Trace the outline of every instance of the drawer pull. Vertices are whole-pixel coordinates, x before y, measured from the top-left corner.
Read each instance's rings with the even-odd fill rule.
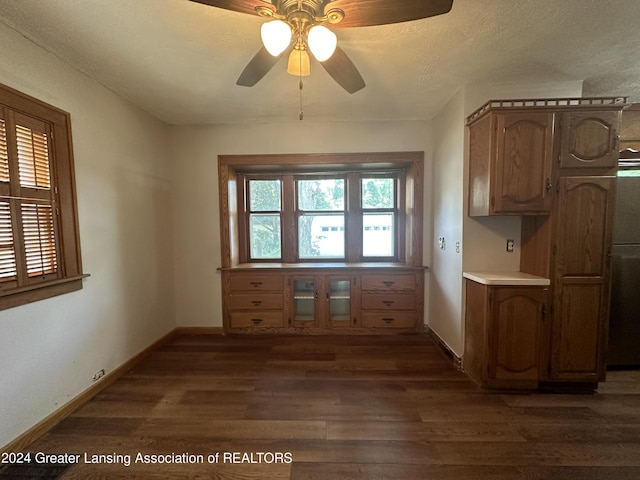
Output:
[[[263,319],[259,318],[252,318],[251,321],[254,325],[258,325],[262,323],[263,321]]]
[[[394,322],[394,318],[384,318],[382,319],[385,323],[390,324]]]
[[[389,307],[390,306],[394,304],[395,302],[391,300],[384,300],[381,302],[385,305]]]
[[[260,300],[253,300],[251,301],[252,305],[257,306],[261,305],[262,303],[262,301]]]
[[[257,288],[258,287],[262,285],[262,282],[260,281],[254,281],[250,282],[250,285]]]
[[[386,287],[390,287],[394,285],[396,283],[393,281],[383,281],[383,283]]]

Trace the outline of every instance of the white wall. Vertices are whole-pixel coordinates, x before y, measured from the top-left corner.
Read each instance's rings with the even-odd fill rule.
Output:
[[[429,326],[448,346],[451,350],[457,353],[462,351],[462,336],[461,325],[458,319],[461,318],[462,261],[463,219],[463,198],[464,124],[464,89],[458,91],[433,120],[434,132],[433,205],[433,247],[430,285]],[[444,250],[438,243],[438,237],[444,237]]]
[[[376,151],[425,151],[425,180],[427,192],[431,187],[430,124],[426,122],[313,123],[310,118],[301,122],[285,124],[222,125],[183,127],[173,127],[171,134],[172,155],[174,159],[174,216],[177,326],[222,326],[220,273],[215,270],[221,265],[220,248],[217,155],[226,154],[321,153],[371,152]],[[425,263],[428,259],[431,246],[430,197],[428,193],[425,199]]]
[[[84,271],[91,275],[84,283],[83,290],[0,312],[0,446],[5,445],[90,386],[94,374],[101,369],[110,372],[174,327],[173,264],[170,169],[166,143],[167,127],[0,23],[0,82],[71,113],[79,212],[79,222]]]

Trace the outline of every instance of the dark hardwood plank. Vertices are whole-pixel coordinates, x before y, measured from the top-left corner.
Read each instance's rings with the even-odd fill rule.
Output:
[[[521,394],[488,392],[478,389],[464,374],[455,369],[427,336],[260,336],[178,335],[29,446],[31,452],[149,455],[187,452],[196,456],[228,453],[287,452],[292,463],[148,464],[125,465],[81,463],[70,468],[62,479],[296,479],[543,480],[637,480],[640,476],[640,374],[636,372],[612,372],[610,381],[591,394]]]
[[[379,480],[467,480],[523,480],[523,476],[517,469],[500,467],[438,466],[411,465],[387,464],[335,463],[323,464],[297,463],[292,466],[291,480],[318,480],[335,479],[368,480],[374,479]]]

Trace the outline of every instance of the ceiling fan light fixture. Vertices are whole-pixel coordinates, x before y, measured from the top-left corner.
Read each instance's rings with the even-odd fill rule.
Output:
[[[310,76],[310,59],[308,53],[305,49],[294,48],[289,55],[287,73],[296,76]]]
[[[289,24],[281,20],[273,20],[263,24],[261,28],[261,37],[265,48],[272,56],[277,57],[290,45],[292,36],[292,31]]]
[[[331,30],[321,25],[315,25],[309,31],[307,40],[310,49],[316,59],[321,62],[328,60],[332,56],[336,49],[337,45],[337,37]]]

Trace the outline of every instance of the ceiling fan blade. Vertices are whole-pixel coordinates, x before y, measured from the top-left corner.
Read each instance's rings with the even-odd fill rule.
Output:
[[[352,94],[365,87],[365,82],[355,66],[344,51],[338,46],[332,56],[327,60],[320,63],[334,80],[348,92]]]
[[[264,47],[262,47],[254,56],[247,65],[236,82],[236,84],[241,86],[252,87],[268,73],[279,60],[280,56],[276,57],[272,56]]]
[[[266,2],[262,0],[189,0],[193,2],[207,5],[238,12],[250,14],[257,14],[256,9],[257,6],[266,6],[267,3],[270,4],[271,2]]]
[[[333,8],[341,8],[345,13],[345,18],[340,22],[330,27],[357,27],[390,24],[426,18],[447,13],[452,9],[453,0],[334,0],[329,3],[325,9],[327,11]]]

